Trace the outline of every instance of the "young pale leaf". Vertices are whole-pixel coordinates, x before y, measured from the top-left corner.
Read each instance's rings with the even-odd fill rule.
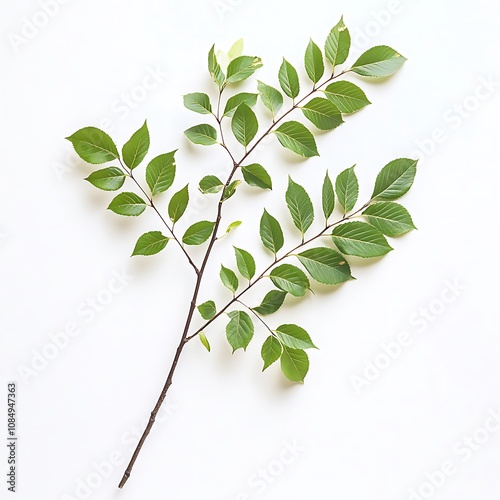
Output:
[[[122,187],[124,183],[125,179],[125,175],[122,170],[116,167],[109,167],[96,171],[91,174],[85,179],[89,182],[94,186],[102,190],[107,191],[115,191]]]
[[[253,337],[254,333],[254,325],[248,313],[241,311],[233,311],[229,313],[230,321],[226,328],[226,334],[229,343],[233,349],[233,353],[240,348],[246,349]]]
[[[305,295],[306,291],[309,287],[309,281],[303,271],[297,267],[289,264],[283,264],[271,270],[270,277],[275,286],[284,291],[287,292],[296,297],[300,297]]]
[[[186,186],[173,195],[169,203],[168,208],[168,213],[170,218],[174,223],[178,221],[184,213],[187,207],[189,201],[189,197],[188,184]]]
[[[217,133],[216,129],[212,126],[208,124],[201,124],[192,127],[184,131],[184,133],[189,140],[195,144],[207,146],[217,144]]]
[[[372,200],[377,200],[390,201],[395,200],[407,193],[413,184],[416,173],[417,160],[404,158],[394,160],[385,166],[380,172],[377,177],[374,189],[372,196]]]
[[[289,176],[289,182],[285,197],[288,208],[295,225],[301,232],[303,236],[307,230],[311,225],[314,219],[314,211],[312,203],[308,194],[304,188],[295,182]]]
[[[217,60],[215,53],[215,44],[210,50],[208,56],[208,66],[209,72],[213,79],[220,89],[221,89],[225,81],[225,77],[223,72]]]
[[[283,303],[287,294],[288,293],[280,290],[272,290],[267,293],[262,302],[259,306],[252,308],[255,312],[261,315],[267,315],[272,314],[279,310]]]
[[[261,356],[264,362],[264,366],[262,371],[264,371],[275,362],[279,359],[282,353],[282,347],[280,342],[277,338],[272,335],[270,335],[263,344],[261,351]]]
[[[200,332],[199,337],[200,341],[202,344],[207,350],[209,352],[211,351],[211,347],[209,342],[204,332]]]
[[[256,70],[262,67],[262,62],[259,57],[245,56],[239,56],[231,61],[228,66],[227,73],[227,83],[235,83],[246,79],[255,73]]]
[[[143,160],[149,150],[150,142],[150,137],[146,121],[143,126],[135,132],[126,144],[122,147],[122,154],[124,163],[132,170],[138,166]]]
[[[149,256],[157,254],[165,248],[170,238],[166,237],[159,231],[152,231],[142,235],[138,240],[133,251],[132,256],[140,255],[145,256]]]
[[[309,249],[296,256],[309,273],[313,279],[321,283],[329,285],[338,285],[352,279],[351,271],[349,265],[343,256],[334,250],[326,247],[319,247]]]
[[[344,123],[341,113],[333,103],[326,99],[317,97],[312,99],[302,107],[302,111],[305,117],[315,125],[319,130],[332,130]]]
[[[322,77],[325,69],[324,65],[323,56],[320,48],[311,39],[306,50],[305,57],[305,67],[307,74],[311,80],[314,84],[318,83]]]
[[[224,111],[224,115],[229,117],[233,115],[237,108],[240,104],[244,103],[248,106],[251,107],[255,106],[256,102],[257,102],[258,94],[243,92],[238,94],[237,94],[232,97],[228,99]]]
[[[235,194],[236,190],[241,183],[241,181],[240,180],[236,180],[232,182],[225,189],[223,194],[222,201],[225,201],[229,199]]]
[[[350,70],[360,75],[368,77],[386,77],[391,75],[401,68],[407,59],[390,47],[386,46],[376,46],[363,53],[354,64]]]
[[[349,114],[358,111],[371,103],[367,98],[364,92],[359,87],[352,83],[347,81],[339,81],[328,85],[324,91],[327,99],[333,103],[340,112]]]
[[[244,41],[241,37],[232,45],[227,54],[229,59],[231,60],[242,55],[244,46]]]
[[[285,324],[277,327],[276,333],[279,339],[283,344],[285,346],[292,349],[300,349],[317,348],[312,341],[308,333],[302,328],[294,324]]]
[[[230,233],[232,231],[238,227],[242,224],[242,221],[235,221],[231,223],[230,223],[227,228],[226,230],[226,234]]]
[[[287,347],[284,347],[281,357],[281,369],[286,378],[293,382],[303,382],[309,370],[309,359],[306,352],[300,349],[291,349]]]
[[[134,193],[130,192],[125,192],[117,195],[112,201],[108,207],[108,209],[120,215],[127,216],[138,216],[142,214],[145,210],[147,206],[146,202],[140,197]]]
[[[252,255],[248,251],[235,247],[234,247],[236,259],[237,266],[239,271],[242,276],[248,280],[250,280],[254,277],[256,270],[256,266],[255,261]]]
[[[322,188],[322,206],[324,215],[327,220],[331,215],[335,207],[335,195],[333,185],[327,170],[325,177]]]
[[[199,245],[205,242],[211,235],[213,231],[215,224],[214,222],[206,221],[200,221],[195,223],[188,228],[184,234],[182,238],[182,242],[187,245]]]
[[[299,94],[300,90],[300,85],[298,75],[296,69],[284,58],[279,71],[279,82],[281,87],[286,95],[294,100]]]
[[[239,284],[239,281],[236,275],[232,270],[227,268],[222,265],[220,273],[220,278],[223,284],[234,294],[238,288]]]
[[[367,218],[369,223],[386,235],[392,237],[396,237],[407,233],[415,228],[410,214],[404,207],[397,203],[393,202],[380,202],[369,206],[363,213]]]
[[[190,93],[183,97],[184,106],[188,109],[197,113],[202,114],[209,114],[212,112],[212,108],[209,96],[204,93]]]
[[[336,190],[340,205],[344,208],[344,213],[350,212],[354,207],[358,199],[359,191],[359,185],[357,177],[354,171],[354,166],[343,171],[336,179]]]
[[[214,194],[220,192],[224,185],[222,181],[217,177],[213,175],[209,175],[200,180],[199,187],[200,191],[205,194]]]
[[[348,30],[345,25],[342,17],[338,24],[332,29],[325,43],[325,53],[327,58],[334,67],[345,62],[349,53],[351,42],[351,38]]]
[[[275,254],[281,249],[284,243],[284,236],[279,222],[265,210],[264,211],[260,223],[260,235],[263,245],[268,249]]]
[[[150,189],[153,196],[166,191],[170,188],[174,180],[176,171],[175,156],[176,151],[172,151],[172,152],[160,155],[150,161],[146,169],[146,181]]]
[[[277,128],[274,132],[282,146],[289,149],[297,154],[309,158],[307,157],[319,156],[315,140],[310,131],[301,123],[294,121],[284,122],[278,129]]]
[[[79,130],[72,135],[66,138],[71,142],[77,154],[85,161],[92,164],[101,164],[119,158],[117,148],[110,136],[106,132],[94,127],[87,127]]]
[[[246,147],[252,140],[258,132],[258,122],[255,114],[247,104],[241,103],[235,111],[231,122],[231,126],[233,133],[240,144]]]
[[[332,233],[332,238],[334,243],[342,253],[356,256],[364,258],[372,258],[382,256],[393,250],[382,233],[377,229],[369,224],[355,221],[357,222],[348,222],[335,227]]]
[[[258,88],[259,94],[264,105],[272,114],[274,118],[282,107],[283,105],[283,96],[277,89],[262,82],[258,81]]]
[[[250,186],[258,187],[262,189],[272,189],[272,181],[267,171],[259,164],[253,164],[241,167],[244,179]]]
[[[197,308],[201,316],[204,320],[211,320],[215,315],[217,311],[215,302],[211,300],[209,300],[199,305]]]

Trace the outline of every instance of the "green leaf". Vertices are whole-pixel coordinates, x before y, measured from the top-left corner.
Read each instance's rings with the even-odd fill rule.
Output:
[[[247,104],[243,103],[238,106],[238,107],[234,113],[231,124],[232,131],[239,143],[246,147],[252,140],[258,132],[258,122],[255,114]]]
[[[165,248],[170,238],[166,237],[159,231],[152,231],[142,235],[138,240],[133,251],[132,255],[134,256],[138,255],[149,256],[157,254]]]
[[[386,46],[376,46],[363,53],[354,64],[350,70],[360,75],[370,77],[386,77],[391,75],[401,68],[407,59],[390,47]]]
[[[232,45],[227,54],[229,59],[231,60],[242,55],[243,50],[244,46],[244,41],[241,37]]]
[[[79,130],[72,135],[66,138],[71,142],[77,154],[85,161],[92,164],[102,164],[119,158],[117,148],[110,136],[106,132],[94,127],[87,127]]]
[[[283,264],[271,270],[270,277],[275,286],[284,291],[287,292],[296,297],[300,297],[305,295],[306,291],[309,287],[309,281],[303,271],[297,267],[289,264]]]
[[[359,191],[359,185],[357,177],[354,171],[354,166],[343,171],[336,179],[336,190],[340,205],[344,208],[344,213],[350,212],[354,207],[358,199]]]
[[[236,190],[241,183],[241,181],[240,180],[236,180],[232,182],[225,189],[223,194],[222,201],[225,201],[229,199],[235,194]]]
[[[237,108],[240,104],[245,103],[247,106],[252,107],[256,104],[258,96],[257,94],[253,93],[242,92],[233,96],[233,97],[229,98],[226,104],[224,111],[224,116],[233,116],[233,115]]]
[[[338,109],[341,113],[353,113],[372,103],[367,98],[364,92],[359,87],[352,83],[347,81],[338,81],[327,86],[324,92],[328,100],[332,102]]]
[[[239,284],[239,281],[236,275],[232,270],[225,267],[221,264],[220,278],[223,284],[234,294],[238,288]]]
[[[329,285],[338,285],[352,279],[351,271],[349,265],[343,256],[334,250],[326,247],[319,247],[309,249],[297,255],[297,257],[312,277],[312,278],[321,283]]]
[[[125,175],[122,170],[116,167],[109,167],[96,171],[91,174],[85,179],[89,182],[94,186],[102,190],[107,191],[115,191],[122,187],[124,183],[125,179]]]
[[[147,206],[146,202],[140,197],[134,193],[130,192],[121,193],[114,198],[108,207],[108,209],[120,215],[127,216],[138,216],[144,212]]]
[[[168,153],[160,155],[150,161],[146,169],[146,180],[153,196],[164,192],[170,188],[174,181],[176,170],[175,156],[176,150]]]
[[[384,234],[391,237],[396,237],[407,233],[415,228],[410,214],[404,207],[397,203],[391,202],[380,202],[369,206],[363,213],[367,218],[369,223],[375,227]]]
[[[327,220],[331,215],[335,207],[335,195],[333,185],[327,170],[325,177],[322,188],[322,206],[325,217]]]
[[[262,189],[272,189],[272,181],[267,171],[259,164],[253,164],[241,167],[244,179],[250,186],[258,187]]]
[[[293,181],[291,177],[289,176],[288,186],[285,197],[288,208],[295,226],[301,231],[303,236],[307,230],[311,225],[314,219],[314,211],[312,203],[308,194],[303,187]]]
[[[209,300],[199,305],[197,308],[201,316],[204,320],[210,320],[215,316],[217,311],[215,302],[211,300]]]
[[[213,79],[220,89],[221,89],[225,81],[225,77],[223,72],[217,60],[215,53],[215,44],[210,50],[208,56],[208,66],[209,72]]]
[[[332,130],[344,123],[341,113],[331,101],[317,97],[312,99],[302,107],[302,111],[305,117],[313,123],[319,130]]]
[[[323,56],[320,48],[311,39],[306,50],[305,57],[305,66],[306,72],[309,77],[314,84],[318,83],[322,77],[325,69],[324,65]]]
[[[230,233],[232,231],[238,227],[242,224],[242,221],[235,221],[231,223],[230,223],[227,228],[226,230],[226,234]]]
[[[342,17],[339,22],[331,31],[325,43],[325,53],[327,58],[334,67],[345,62],[349,53],[351,42],[349,31],[345,25]]]
[[[260,235],[263,245],[268,249],[275,254],[281,249],[284,243],[284,236],[279,222],[265,210],[264,211],[260,223]]]
[[[312,341],[308,333],[302,328],[294,324],[285,324],[277,327],[276,333],[280,341],[287,347],[293,349],[300,349],[317,348]]]
[[[282,107],[283,105],[283,96],[277,89],[262,82],[258,81],[258,87],[259,94],[264,105],[272,114],[274,118]]]
[[[200,332],[199,337],[200,341],[202,344],[207,350],[209,352],[211,351],[211,347],[209,342],[204,332]]]
[[[246,279],[250,280],[254,277],[256,270],[256,266],[255,261],[252,255],[248,251],[235,247],[234,247],[236,259],[237,266],[240,273]]]
[[[300,90],[300,85],[298,75],[296,69],[284,58],[279,71],[279,82],[281,87],[286,95],[294,100],[299,94]]]
[[[284,375],[292,382],[303,382],[309,370],[309,359],[305,351],[298,349],[291,349],[284,346],[281,358],[281,368]]]
[[[222,181],[217,177],[213,175],[209,175],[200,180],[199,187],[200,191],[205,194],[214,194],[220,192],[224,185]]]
[[[262,67],[262,62],[259,57],[245,56],[239,56],[231,61],[228,66],[227,73],[227,83],[235,83],[246,79],[255,73],[256,70]]]
[[[207,146],[217,144],[217,133],[216,129],[212,126],[208,124],[201,124],[192,127],[184,131],[184,133],[189,140],[195,144]]]
[[[301,123],[294,121],[284,122],[278,129],[277,128],[274,132],[282,146],[302,156],[307,157],[319,156],[315,140],[310,131]]]
[[[189,201],[189,197],[188,184],[186,186],[173,195],[169,203],[168,208],[168,213],[170,218],[174,223],[178,221],[184,213],[187,207]]]
[[[377,229],[369,224],[355,221],[357,222],[348,222],[335,227],[332,233],[332,238],[334,243],[342,253],[356,256],[364,258],[370,258],[382,256],[393,250],[382,233]]]
[[[240,348],[246,349],[253,337],[254,333],[254,325],[248,313],[241,311],[233,311],[228,314],[231,319],[226,328],[226,334],[229,343],[233,349],[233,353]]]
[[[186,94],[183,98],[184,106],[188,109],[197,113],[202,114],[209,114],[212,112],[212,108],[209,96],[204,93],[197,93]]]
[[[182,242],[187,245],[199,245],[205,242],[212,234],[215,224],[214,222],[206,221],[200,221],[195,223],[188,228],[184,234],[182,238]]]
[[[144,159],[149,149],[150,143],[150,139],[147,122],[144,122],[143,126],[133,134],[127,143],[122,147],[122,154],[124,163],[132,170],[136,168]]]
[[[416,173],[417,160],[404,158],[394,160],[385,166],[380,172],[377,177],[374,189],[372,196],[372,200],[379,200],[390,201],[395,200],[407,193],[413,184]]]
[[[277,338],[272,335],[270,335],[263,344],[261,351],[261,356],[264,362],[264,366],[262,371],[264,371],[281,357],[282,352],[282,348],[281,344]]]
[[[266,295],[259,306],[252,308],[255,312],[261,315],[267,315],[272,314],[279,310],[283,303],[287,294],[288,293],[280,290],[272,290],[266,294]]]

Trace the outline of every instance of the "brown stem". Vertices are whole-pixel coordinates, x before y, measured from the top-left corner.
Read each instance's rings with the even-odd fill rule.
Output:
[[[205,254],[199,270],[195,265],[180,242],[176,237],[170,227],[153,204],[152,200],[137,181],[133,178],[132,172],[128,172],[130,176],[148,199],[152,207],[160,217],[186,255],[191,265],[195,269],[197,276],[195,287],[184,327],[182,336],[165,383],[145,429],[135,450],[124,474],[119,484],[119,489],[123,488],[131,474],[132,469],[149,434],[172,382],[180,357],[187,342],[200,333],[201,329],[188,337],[189,330],[196,307],[196,303],[206,267],[216,240],[219,227],[221,222],[225,191],[231,182],[237,170],[265,137],[269,135],[276,126],[281,121],[314,93],[332,80],[344,74],[340,73],[339,75],[333,76],[314,89],[298,102],[294,102],[292,107],[271,125],[253,145],[245,152],[240,161],[236,162],[231,152],[224,141],[220,112],[222,89],[219,93],[216,118],[221,132],[222,146],[230,157],[233,163],[233,167],[226,181],[219,200],[214,228]],[[247,288],[237,295],[211,320],[207,322],[205,326],[211,324],[214,319],[218,317],[256,283],[262,279],[267,271],[301,246],[317,238],[326,231],[327,227],[321,234],[301,244],[284,256],[274,261],[255,281],[249,284]]]

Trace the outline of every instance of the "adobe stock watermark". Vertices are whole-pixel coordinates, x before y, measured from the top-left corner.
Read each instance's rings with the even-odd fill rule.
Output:
[[[270,461],[264,466],[249,475],[247,481],[248,491],[239,493],[234,500],[249,500],[255,496],[260,495],[265,491],[283,475],[287,469],[299,459],[306,452],[306,448],[297,441],[297,439],[293,439],[284,441],[281,449],[274,459]]]
[[[29,16],[21,18],[21,26],[18,32],[8,32],[7,37],[14,52],[17,53],[33,39],[57,16],[63,6],[69,4],[72,0],[40,0],[38,3],[38,9]]]
[[[22,381],[27,384],[36,379],[49,365],[54,360],[83,332],[83,326],[94,321],[98,315],[108,307],[114,301],[115,297],[123,292],[133,278],[125,270],[119,271],[114,270],[107,284],[95,294],[88,297],[77,305],[75,309],[75,314],[78,319],[67,322],[60,330],[52,332],[48,335],[49,339],[42,347],[31,351],[29,361],[18,365],[18,373]]]
[[[150,95],[166,82],[170,75],[170,71],[159,63],[155,65],[146,67],[143,75],[138,79],[137,83],[122,93],[110,103],[110,113],[96,122],[96,126],[101,129],[110,134],[114,131],[117,121],[122,121],[128,118],[132,111],[136,109],[146,101]],[[74,151],[70,151],[63,162],[53,162],[52,169],[57,178],[60,180],[69,172],[76,168],[82,161]]]
[[[445,313],[448,306],[454,303],[468,288],[464,286],[457,277],[453,281],[449,280],[445,282],[443,288],[436,297],[410,316],[408,329],[400,333],[391,341],[380,344],[380,352],[370,359],[364,359],[364,365],[360,371],[361,375],[351,375],[350,381],[357,394],[361,394],[363,390],[368,388],[403,355],[414,343],[417,339],[417,336],[426,332],[430,325],[436,321]]]
[[[470,461],[500,430],[500,408],[495,409],[490,409],[482,425],[471,432],[465,434],[454,443],[451,452],[451,457],[441,462],[439,467],[429,472],[424,473],[425,480],[417,487],[408,490],[409,495],[407,500],[426,500],[432,497],[447,484],[449,480],[459,472],[460,468]]]
[[[224,20],[227,15],[233,13],[239,6],[245,2],[245,0],[215,0],[212,2],[212,6],[217,15],[220,20]]]
[[[483,106],[485,102],[492,98],[500,87],[500,81],[496,76],[490,75],[486,77],[482,76],[478,77],[477,83],[473,91],[462,99],[456,102],[445,111],[442,116],[442,125],[433,129],[431,133],[426,137],[419,139],[414,142],[416,149],[409,155],[413,158],[418,158],[421,165],[427,159],[434,154],[438,147],[447,141],[455,131],[462,127],[464,123],[468,120]]]
[[[91,462],[90,467],[90,471],[82,476],[75,479],[75,484],[74,489],[70,494],[66,493],[61,496],[61,500],[85,500],[90,499],[93,495],[107,480],[111,478],[118,468],[121,474],[129,458],[128,454],[136,447],[149,419],[148,417],[138,426],[134,426],[122,433],[120,440],[120,448],[112,451],[98,460]],[[158,424],[151,429],[151,434],[157,431],[160,425],[170,419],[175,412],[177,412],[180,406],[173,402],[167,401],[161,407],[156,417],[156,423]]]

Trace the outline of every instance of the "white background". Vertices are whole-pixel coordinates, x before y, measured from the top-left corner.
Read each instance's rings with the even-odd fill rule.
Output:
[[[500,408],[499,376],[497,220],[500,90],[500,7],[493,1],[365,0],[359,2],[238,0],[180,2],[68,1],[43,26],[30,30],[26,23],[45,21],[38,1],[4,2],[1,23],[1,121],[2,155],[0,190],[0,309],[2,402],[8,379],[19,382],[19,500],[202,498],[212,500],[339,498],[347,500],[494,499],[500,494],[500,433],[482,431],[490,413]],[[317,135],[321,158],[298,162],[272,139],[254,157],[271,171],[276,189],[267,194],[244,187],[228,205],[225,223],[243,217],[245,224],[219,245],[199,300],[229,298],[217,281],[219,263],[232,264],[232,244],[254,251],[261,269],[270,258],[258,245],[258,219],[264,205],[284,222],[288,245],[296,240],[283,199],[288,172],[317,198],[326,167],[333,176],[356,162],[363,200],[369,196],[377,172],[388,161],[405,155],[423,158],[413,190],[404,200],[419,230],[392,242],[396,250],[378,262],[352,264],[356,280],[330,293],[321,288],[301,302],[293,301],[270,321],[272,326],[294,321],[307,328],[320,349],[310,353],[312,367],[303,387],[286,384],[276,365],[261,375],[260,345],[266,333],[259,327],[249,351],[231,355],[222,320],[207,331],[213,348],[209,355],[197,341],[190,344],[182,359],[163,416],[143,450],[125,490],[116,489],[135,439],[157,398],[179,337],[194,279],[173,243],[159,257],[128,259],[136,239],[145,231],[162,229],[152,213],[131,221],[104,210],[112,197],[82,181],[92,169],[77,160],[65,138],[83,125],[106,126],[119,145],[148,118],[152,139],[151,156],[179,148],[177,189],[190,180],[196,206],[178,227],[213,216],[215,205],[202,205],[195,186],[203,175],[228,170],[223,150],[190,146],[181,131],[205,118],[183,109],[181,95],[195,91],[214,92],[206,70],[206,54],[213,43],[226,51],[237,38],[244,37],[248,54],[262,56],[265,65],[257,77],[275,86],[282,55],[300,68],[310,35],[320,44],[343,13],[354,40],[350,62],[371,45],[390,44],[409,59],[403,70],[389,80],[376,84],[354,77],[374,104],[351,118],[336,132]],[[395,341],[404,331],[413,340],[381,373],[365,372],[370,362],[384,363],[382,344]],[[88,299],[110,296],[105,290],[117,272],[132,278],[100,313],[89,314]],[[426,475],[441,469],[445,461],[452,470],[439,489],[426,484]],[[150,72],[157,74],[154,88],[145,92],[139,87]],[[79,334],[65,341],[62,332],[73,324]],[[255,305],[265,292],[262,288],[247,300]],[[358,391],[353,382],[367,375],[371,377]],[[68,344],[54,351],[53,336]],[[285,444],[297,447],[293,462]],[[140,97],[127,106],[124,95]],[[10,498],[2,481],[0,498]],[[265,470],[270,480],[255,479]],[[169,194],[158,203],[165,210]],[[473,443],[458,443],[470,435]]]

